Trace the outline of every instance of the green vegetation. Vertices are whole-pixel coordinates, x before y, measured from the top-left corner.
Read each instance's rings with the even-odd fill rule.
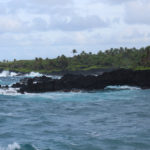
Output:
[[[18,60],[18,62],[15,58],[14,61],[9,61],[5,60],[2,62],[0,62],[0,68],[2,69],[14,71],[28,73],[26,72],[36,71],[42,73],[46,73],[57,72],[67,70],[72,71],[83,70],[87,70],[105,68],[131,68],[137,70],[139,70],[150,69],[150,46],[149,46],[145,48],[135,49],[137,48],[126,48],[112,49],[104,51],[104,52],[100,51],[96,54],[89,53],[83,52],[79,54],[77,54],[77,50],[74,49],[72,52],[74,56],[72,57],[67,57],[63,55],[53,59],[46,58],[46,59],[39,58],[35,58],[35,60]]]

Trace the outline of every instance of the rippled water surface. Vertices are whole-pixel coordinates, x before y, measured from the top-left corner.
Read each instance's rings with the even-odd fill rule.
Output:
[[[90,92],[68,93],[58,92],[39,94],[28,94],[22,95],[12,91],[0,90],[0,150],[13,150],[17,149],[28,150],[70,150],[150,150],[150,90],[140,90],[142,89],[123,86],[125,87],[110,87],[104,90]],[[17,81],[21,77],[0,77],[0,84],[11,84]]]

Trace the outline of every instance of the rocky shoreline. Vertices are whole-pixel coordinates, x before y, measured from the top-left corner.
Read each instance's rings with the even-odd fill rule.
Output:
[[[86,91],[93,90],[99,90],[111,85],[125,85],[141,87],[142,89],[146,89],[150,88],[150,70],[139,71],[135,71],[127,69],[120,69],[109,72],[106,72],[101,75],[96,76],[90,75],[85,76],[83,75],[78,75],[68,74],[64,75],[61,79],[53,79],[49,77],[43,76],[42,77],[26,78],[23,79],[18,83],[12,85],[12,88],[19,88],[18,92],[23,93],[27,92],[28,93],[40,93],[44,92],[61,91],[69,92],[69,91],[88,90]]]

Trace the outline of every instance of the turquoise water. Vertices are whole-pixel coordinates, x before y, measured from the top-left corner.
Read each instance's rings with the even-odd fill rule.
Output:
[[[17,149],[28,150],[97,150],[150,150],[150,90],[140,90],[142,89],[123,86],[125,87],[111,87],[104,90],[88,92],[70,93],[57,92],[40,94],[29,94],[21,95],[12,90],[0,90],[0,150],[13,150]],[[23,77],[0,77],[0,84],[6,84],[10,85]]]

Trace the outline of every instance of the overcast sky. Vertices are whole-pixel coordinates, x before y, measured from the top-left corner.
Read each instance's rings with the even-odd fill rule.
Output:
[[[69,56],[71,56],[71,52],[75,47],[80,53],[83,49],[88,52],[90,51],[94,53],[100,50],[104,50],[113,47],[142,47],[150,44],[150,0],[0,0],[0,60],[5,59],[31,59],[37,57],[48,57],[52,58],[62,54]]]

